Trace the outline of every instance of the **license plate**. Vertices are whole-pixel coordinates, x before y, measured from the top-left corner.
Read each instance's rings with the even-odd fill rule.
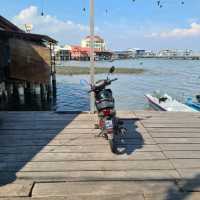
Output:
[[[107,120],[106,119],[105,124],[106,129],[112,129],[113,128],[113,124],[112,120]]]

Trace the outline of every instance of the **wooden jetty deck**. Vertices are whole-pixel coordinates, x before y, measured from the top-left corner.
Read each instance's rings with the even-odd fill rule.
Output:
[[[122,154],[118,155],[112,154],[107,141],[102,138],[97,138],[93,137],[99,132],[93,127],[97,116],[86,113],[76,114],[71,114],[48,112],[0,112],[0,199],[8,200],[59,200],[63,199],[78,200],[102,199],[149,200],[179,200],[200,199],[200,113],[176,113],[139,111],[137,112],[121,112],[118,114],[123,120],[128,131],[127,136],[118,139],[117,143],[123,150]]]

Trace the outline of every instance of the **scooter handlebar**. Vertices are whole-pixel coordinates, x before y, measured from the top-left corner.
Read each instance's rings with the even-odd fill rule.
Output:
[[[107,80],[103,83],[105,83],[105,85],[110,85],[112,81],[113,82],[117,80],[119,79],[117,78],[113,78],[115,79]],[[95,89],[95,86],[92,86],[91,90],[88,91],[88,93],[90,93],[94,91],[95,91],[96,87]]]
[[[117,81],[119,79],[117,78],[113,78],[115,79],[111,79],[110,82]]]

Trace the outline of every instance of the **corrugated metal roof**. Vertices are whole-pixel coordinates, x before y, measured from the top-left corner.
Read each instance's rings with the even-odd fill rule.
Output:
[[[4,17],[0,16],[0,35],[10,37],[15,37],[27,40],[38,42],[38,43],[49,42],[56,44],[57,42],[57,41],[50,37],[45,35],[35,34],[31,33],[27,33],[16,26],[12,23],[6,19]]]
[[[25,32],[19,28],[8,20],[2,16],[0,14],[0,28],[7,31],[12,31],[21,32]]]
[[[0,35],[7,37],[14,37],[26,40],[28,40],[40,43],[46,42],[50,42],[56,44],[57,42],[57,41],[50,37],[45,35],[33,34],[32,33],[18,32],[8,31],[0,30]]]

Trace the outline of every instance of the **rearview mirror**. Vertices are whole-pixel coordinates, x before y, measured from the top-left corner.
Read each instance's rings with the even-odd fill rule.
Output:
[[[115,71],[115,66],[112,66],[109,71],[110,75],[111,74]]]
[[[83,79],[80,80],[80,85],[84,86],[88,86],[89,84],[87,80]]]

